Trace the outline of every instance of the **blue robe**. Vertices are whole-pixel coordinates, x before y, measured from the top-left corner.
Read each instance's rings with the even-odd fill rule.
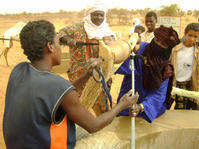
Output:
[[[153,122],[153,120],[161,115],[165,112],[166,108],[166,104],[165,102],[166,98],[169,79],[168,79],[163,82],[158,90],[146,90],[143,88],[143,84],[142,67],[143,63],[141,59],[135,59],[134,62],[134,71],[135,77],[134,75],[135,81],[135,92],[138,92],[139,96],[138,103],[142,103],[144,107],[144,112],[138,114],[140,115],[137,115],[142,117],[149,122]],[[116,72],[118,74],[122,74],[125,76],[124,77],[120,91],[117,101],[117,104],[120,100],[120,98],[132,88],[132,72],[129,68],[129,66],[130,58],[128,58],[119,68]],[[143,55],[144,50],[146,46],[149,43],[141,42],[141,44],[140,48],[137,53],[138,54]],[[129,114],[129,109],[127,109],[122,111],[117,115],[120,116],[128,116]],[[151,80],[151,83],[153,83],[153,80]]]

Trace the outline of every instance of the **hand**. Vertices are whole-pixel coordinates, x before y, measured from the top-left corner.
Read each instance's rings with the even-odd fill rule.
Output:
[[[68,45],[70,48],[74,48],[77,47],[76,42],[74,39],[64,34],[66,33],[62,32],[64,31],[60,32],[59,33],[60,42],[66,44],[64,45]]]
[[[137,92],[136,93],[135,95],[132,95],[132,91],[130,89],[130,91],[121,97],[119,104],[120,104],[124,105],[122,106],[122,110],[125,109],[132,107],[133,104],[136,104],[139,96]]]
[[[67,39],[67,45],[71,48],[76,48],[77,47],[76,42],[75,40],[69,37]]]
[[[90,58],[88,61],[88,73],[91,74],[92,74],[94,68],[95,69],[100,69],[100,68],[102,64],[102,59],[100,58]]]
[[[130,115],[134,116],[133,117],[137,116],[140,112],[141,110],[141,106],[138,104],[133,104],[130,110]]]

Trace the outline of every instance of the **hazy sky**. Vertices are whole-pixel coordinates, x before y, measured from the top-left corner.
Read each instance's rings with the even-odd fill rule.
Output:
[[[85,8],[89,0],[1,0],[0,9],[0,13],[18,13],[26,11],[27,12],[42,12],[46,11],[53,12],[58,12],[60,9],[65,10],[81,10]],[[185,11],[190,10],[195,10],[193,9],[199,10],[199,2],[196,0],[107,0],[105,1],[109,7],[110,8],[120,7],[130,9],[143,9],[145,8],[160,9],[162,5],[168,5],[173,4],[175,3],[179,5],[181,9]]]

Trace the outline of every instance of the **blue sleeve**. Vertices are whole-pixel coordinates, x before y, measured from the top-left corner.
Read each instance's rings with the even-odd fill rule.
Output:
[[[115,73],[116,74],[122,74],[127,75],[125,74],[130,75],[131,75],[132,71],[129,69],[129,65],[130,59],[129,57],[128,59],[124,61],[120,67],[119,67]]]
[[[158,90],[152,90],[148,91],[147,96],[144,97],[144,99],[138,99],[143,102],[142,103],[144,107],[144,112],[140,114],[139,115],[149,122],[153,122],[155,118],[156,118],[163,114],[166,110],[166,105],[165,101],[166,99],[167,91],[169,80],[170,79],[168,79],[163,82]]]
[[[132,74],[132,72],[129,68],[130,58],[128,58],[128,59],[124,61],[122,65],[119,67],[115,73],[115,74],[119,74],[130,75]],[[145,47],[149,44],[146,42],[141,42],[140,47],[137,53],[138,54],[142,55],[144,51]]]

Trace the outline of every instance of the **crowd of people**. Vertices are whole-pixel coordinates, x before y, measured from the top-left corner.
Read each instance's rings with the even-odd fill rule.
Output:
[[[199,81],[198,83],[199,77],[199,66],[198,61],[197,63],[199,57],[198,53],[199,48],[198,44],[199,34],[199,23],[197,22],[192,22],[194,23],[190,23],[185,27],[183,36],[179,43],[174,46],[171,51],[167,56],[167,58],[171,64],[172,68],[172,77],[170,78],[172,83],[170,86],[176,87],[190,91],[199,91]],[[199,108],[199,102],[197,99],[193,99],[189,97],[185,97],[176,95],[170,95],[166,97],[167,109],[187,109],[198,110]],[[154,32],[157,28],[156,29],[156,24],[158,20],[157,14],[155,12],[151,11],[145,15],[145,25],[147,29],[147,30],[142,33],[140,29],[140,41],[148,43],[151,43],[155,38]],[[139,24],[139,25],[135,26],[135,28],[143,27],[143,26]],[[127,86],[124,86],[120,88],[122,93],[122,90]],[[168,44],[168,41],[164,41],[165,44]],[[164,33],[160,33],[164,35],[166,34]],[[127,73],[126,75],[125,73],[125,78],[126,78]],[[142,45],[143,43],[139,44]],[[123,80],[126,81],[125,79]]]
[[[63,28],[56,34],[54,25],[50,22],[45,20],[31,21],[26,24],[20,33],[20,40],[21,46],[30,62],[23,62],[15,66],[10,75],[7,87],[3,123],[3,133],[5,142],[7,149],[44,148],[52,148],[61,149],[66,148],[71,149],[75,147],[76,140],[75,131],[75,123],[92,133],[98,131],[108,125],[117,116],[127,116],[132,115],[141,117],[151,123],[174,104],[175,109],[186,109],[199,110],[199,101],[179,96],[171,96],[172,85],[189,90],[199,91],[199,66],[198,62],[199,58],[199,47],[195,44],[199,39],[199,23],[190,23],[185,27],[183,40],[180,39],[177,32],[171,27],[167,27],[163,25],[156,27],[158,19],[156,13],[151,11],[145,15],[145,21],[146,31],[138,19],[134,19],[135,26],[131,30],[129,36],[134,33],[138,33],[139,38],[135,47],[132,51],[137,55],[146,59],[134,57],[130,57],[124,61],[115,73],[124,75],[116,105],[110,110],[106,112],[106,96],[103,90],[93,107],[96,117],[92,114],[80,104],[79,98],[88,80],[92,75],[93,70],[100,69],[103,61],[99,56],[99,40],[103,40],[108,47],[112,41],[117,41],[117,37],[106,22],[106,15],[107,9],[102,1],[97,0],[89,4],[85,10],[85,14],[83,21]],[[60,43],[66,44],[70,48],[71,65],[68,71],[68,75],[69,81],[51,72],[52,67],[60,64],[61,58],[61,50]],[[134,58],[134,73],[133,75],[128,63]],[[134,84],[136,94],[132,96],[132,74],[135,78]],[[110,90],[112,81],[111,77],[106,83]],[[78,44],[79,42],[86,43],[95,43],[90,45],[82,46]]]

